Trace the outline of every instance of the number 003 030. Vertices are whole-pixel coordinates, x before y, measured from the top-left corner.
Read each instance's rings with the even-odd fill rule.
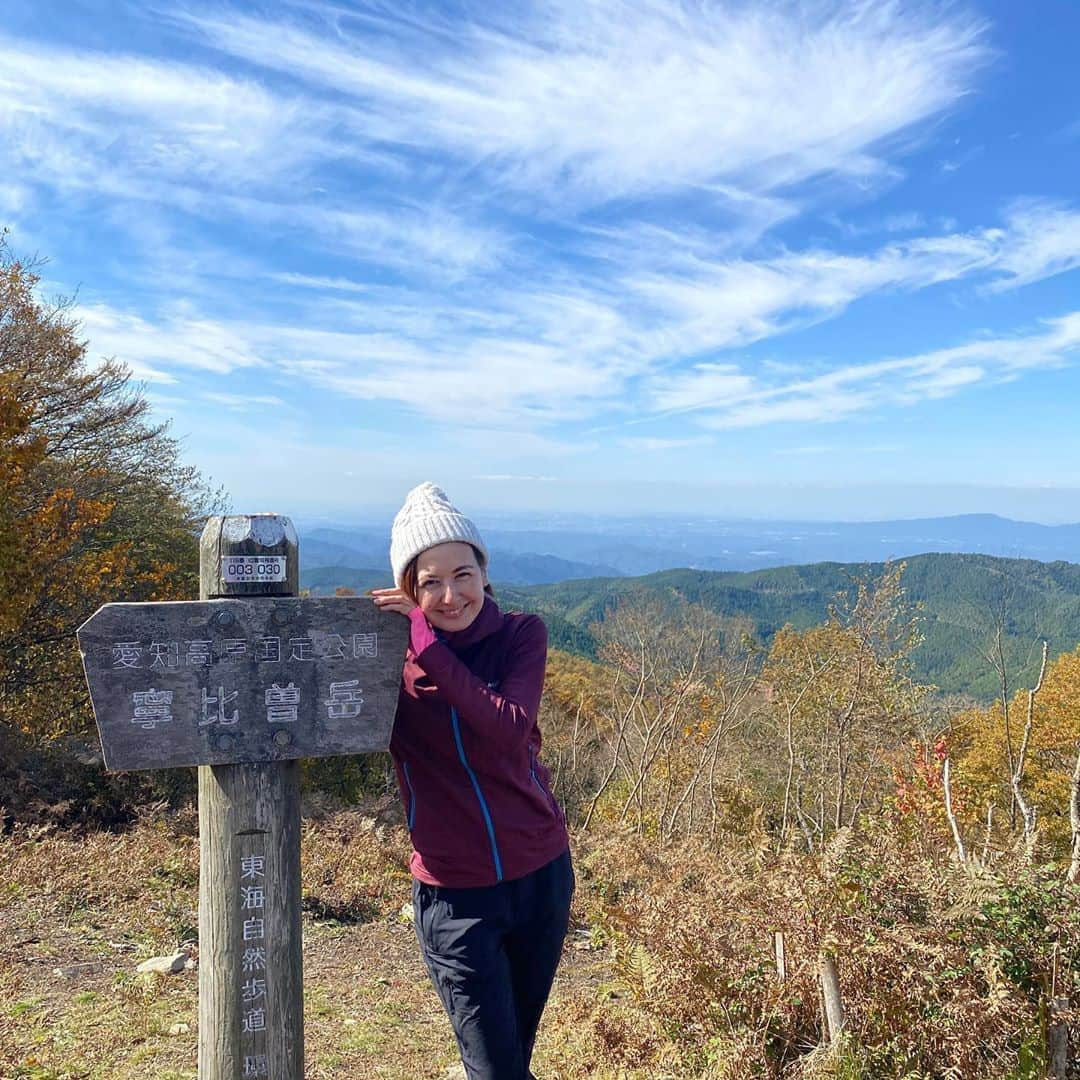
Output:
[[[253,581],[278,582],[286,580],[286,560],[284,556],[222,556],[222,576],[226,581],[237,582]]]

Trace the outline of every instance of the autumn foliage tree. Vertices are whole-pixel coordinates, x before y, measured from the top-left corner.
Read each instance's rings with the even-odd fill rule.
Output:
[[[772,758],[782,769],[774,781],[780,790],[778,831],[782,840],[796,830],[813,851],[839,829],[853,824],[861,812],[874,805],[891,784],[891,758],[915,733],[923,691],[911,678],[909,655],[919,642],[917,615],[907,604],[901,582],[904,565],[890,567],[878,581],[856,581],[851,594],[837,598],[824,624],[801,632],[787,626],[774,636],[762,678],[769,702],[766,744],[783,749]]]
[[[1032,701],[1032,721],[1021,784],[1033,814],[1040,841],[1048,854],[1080,866],[1080,650],[1063,654],[1048,664],[1042,685]],[[975,813],[990,820],[990,840],[999,847],[1010,842],[1023,824],[1010,816],[1014,795],[1010,769],[1017,750],[1006,745],[1010,732],[1003,720],[1003,703],[997,702],[988,708],[967,710],[955,719],[955,735],[960,773],[976,795]],[[1018,690],[1011,704],[1014,716],[1026,716],[1028,691]],[[979,826],[974,819],[967,823],[972,831]],[[1017,742],[1020,734],[1011,732]]]
[[[150,421],[148,403],[125,366],[114,360],[92,363],[67,305],[44,303],[38,296],[39,277],[0,241],[0,722],[41,738],[87,729],[90,720],[74,631],[102,602],[190,598],[197,594],[197,528],[216,500],[194,469],[184,465],[165,425]]]
[[[705,609],[675,597],[622,604],[591,629],[599,641],[599,663],[561,658],[553,667],[548,687],[554,709],[564,717],[555,746],[562,792],[573,783],[583,789],[570,799],[586,827],[598,821],[629,823],[636,831],[667,840],[696,833],[714,835],[727,823],[733,803],[738,803],[738,784],[728,766],[734,738],[748,717],[748,704],[756,684],[758,653],[741,623],[717,618]]]

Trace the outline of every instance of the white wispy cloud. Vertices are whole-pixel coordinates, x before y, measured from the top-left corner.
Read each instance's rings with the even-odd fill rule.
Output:
[[[633,296],[652,316],[652,330],[645,334],[644,348],[658,355],[680,356],[743,345],[838,314],[860,298],[888,289],[918,289],[958,279],[992,267],[997,256],[995,237],[979,234],[955,234],[891,244],[868,255],[847,255],[823,249],[786,253],[773,258],[708,260],[697,256],[678,265],[669,260],[664,272],[641,273],[621,280],[622,293]]]
[[[121,164],[133,183],[136,176],[194,179],[225,185],[292,173],[312,152],[312,132],[318,129],[300,101],[287,102],[256,83],[201,67],[139,57],[49,47],[0,37],[0,131],[9,156],[32,172],[45,173],[55,183],[88,181],[98,163]]]
[[[619,444],[627,449],[643,452],[661,452],[678,449],[682,449],[694,446],[706,445],[712,441],[708,436],[681,438],[649,437],[648,436],[637,437],[619,438]]]
[[[849,237],[859,237],[881,233],[892,234],[925,231],[929,228],[925,215],[917,211],[908,211],[873,218],[867,221],[859,222],[848,221],[834,213],[827,215],[826,220],[843,235]],[[952,225],[945,231],[950,231],[956,226]]]
[[[436,204],[424,205],[413,199],[384,202],[375,197],[357,207],[317,205],[272,198],[171,189],[170,194],[174,202],[188,212],[228,225],[238,220],[269,235],[285,237],[318,255],[340,254],[375,267],[390,267],[413,279],[454,278],[496,267],[509,249],[509,241],[497,228],[467,220]],[[341,278],[332,286],[317,275],[293,275],[290,283],[304,285],[322,281],[322,288],[343,289]]]
[[[527,190],[571,189],[584,200],[658,192],[719,181],[762,192],[824,173],[874,174],[888,170],[876,153],[882,142],[952,105],[969,87],[976,69],[986,60],[982,23],[959,10],[944,15],[891,3],[746,6],[662,4],[649,0],[549,0],[538,4],[497,7],[465,24],[411,10],[399,13],[380,5],[360,5],[365,37],[351,37],[345,18],[265,20],[227,8],[188,10],[176,16],[215,48],[326,91],[347,95],[362,116],[360,136],[385,144],[446,152],[497,173],[507,185]]]
[[[652,382],[651,393],[654,408],[666,412],[682,411],[707,407],[723,407],[726,403],[742,401],[756,390],[756,382],[753,376],[743,372],[733,363],[721,364],[706,363],[696,365],[689,371],[658,378]]]
[[[257,394],[249,395],[211,391],[203,391],[200,396],[203,400],[210,401],[235,411],[247,411],[253,408],[285,406],[285,400],[275,395]]]
[[[374,289],[370,284],[341,277],[330,277],[289,272],[275,272],[264,275],[270,280],[287,285],[307,289],[322,291],[337,292],[371,293]]]
[[[257,18],[226,7],[181,10],[174,16],[213,49],[264,66],[277,81],[223,74],[209,65],[53,48],[0,39],[0,136],[26,171],[61,188],[172,207],[221,225],[239,223],[317,253],[332,253],[366,264],[361,275],[389,267],[407,281],[481,279],[462,324],[487,334],[519,304],[545,348],[574,340],[583,354],[612,349],[619,367],[745,344],[838,313],[863,295],[889,288],[920,288],[986,270],[1000,275],[996,288],[1023,284],[1076,265],[1075,215],[1037,202],[1015,208],[1004,230],[911,239],[864,256],[814,250],[750,259],[738,251],[801,209],[798,201],[776,188],[817,174],[875,171],[889,139],[957,101],[986,57],[980,23],[964,13],[881,4],[776,5],[768,11],[607,0],[552,2],[496,10],[467,24],[364,4],[352,12],[369,33],[360,41],[332,5],[301,4],[290,20]],[[438,193],[448,167],[447,154],[464,166],[536,193],[572,192],[577,200],[686,190],[715,210],[708,222],[687,226],[677,210],[573,230],[562,246],[528,235],[539,223],[525,220],[517,237],[474,203],[467,184],[450,183],[449,207]],[[383,165],[415,184],[397,191],[373,183],[359,201],[305,196],[294,182],[331,166],[356,179]],[[284,285],[362,295],[364,281],[272,268],[268,275]],[[606,287],[575,263],[581,257],[619,269]],[[564,320],[544,316],[545,294]]]
[[[314,230],[326,246],[406,270],[413,276],[425,277],[432,267],[470,272],[496,266],[506,247],[506,240],[497,229],[468,223],[451,213],[436,207],[398,206],[374,210],[298,207],[278,216],[278,222],[287,222],[289,227]]]
[[[998,291],[1030,284],[1039,280],[1080,267],[1080,211],[1052,201],[1028,199],[1015,203],[1006,214],[1007,232],[1003,242],[1003,249],[996,268],[1006,276],[990,285],[991,289]]]
[[[470,426],[573,419],[589,415],[589,401],[614,397],[620,385],[611,370],[579,360],[564,351],[528,341],[510,340],[471,343],[449,354],[382,336],[350,335],[335,345],[328,338],[292,333],[276,347],[278,352],[288,351],[292,358],[281,361],[285,368],[317,386],[361,400],[392,401],[440,422]],[[347,349],[351,359],[346,365],[328,359],[327,345],[335,351]]]
[[[401,163],[358,138],[341,140],[351,110],[343,106],[190,63],[28,44],[0,36],[0,146],[11,173],[58,192],[125,206],[135,200],[150,207],[195,215],[208,221],[276,230],[321,251],[337,251],[372,263],[402,268],[421,277],[427,272],[456,273],[495,265],[504,249],[505,240],[494,227],[469,223],[434,197],[424,198],[369,182],[363,203],[317,191],[317,174],[343,163],[354,176],[395,175]],[[27,202],[28,184],[5,183],[0,192],[0,212],[20,212]]]
[[[323,386],[362,398],[395,400],[413,409],[445,420],[469,400],[469,383],[487,382],[494,411],[535,421],[567,419],[624,403],[632,380],[645,378],[649,408],[667,412],[742,397],[751,377],[727,360],[701,362],[690,370],[680,369],[681,360],[708,352],[719,353],[839,314],[862,297],[885,290],[914,290],[995,271],[1013,236],[1007,229],[994,229],[896,242],[859,257],[823,250],[786,252],[769,259],[709,259],[703,247],[680,248],[669,232],[652,237],[660,272],[637,272],[609,281],[554,275],[550,287],[504,287],[484,298],[464,292],[463,297],[383,290],[370,297],[324,303],[323,318],[360,330],[341,333],[275,331],[264,338],[291,344],[290,370]],[[435,392],[417,396],[410,385],[413,372]],[[647,242],[637,233],[638,266],[648,265]],[[861,407],[858,400],[845,400],[845,411]]]
[[[602,446],[600,441],[574,434],[559,438],[529,430],[518,425],[511,427],[481,426],[455,426],[451,431],[453,443],[482,460],[492,460],[493,455],[497,454],[499,463],[505,468],[519,467],[524,473],[538,462],[549,465],[556,460],[582,458],[600,450]]]
[[[1047,321],[1039,331],[1007,337],[990,338],[914,356],[846,365],[809,378],[770,383],[760,375],[750,376],[747,389],[718,400],[708,382],[709,372],[696,369],[679,378],[669,379],[658,390],[658,402],[679,392],[682,411],[696,411],[699,424],[710,429],[738,429],[790,422],[821,423],[835,422],[888,405],[913,405],[925,400],[949,396],[969,386],[985,382],[1009,380],[1027,370],[1058,367],[1071,362],[1080,351],[1080,311]]]
[[[820,248],[755,258],[712,256],[696,230],[683,240],[675,229],[635,231],[629,269],[604,294],[612,304],[634,311],[623,319],[635,328],[634,349],[646,355],[672,359],[742,346],[839,315],[860,299],[884,291],[916,291],[951,282],[982,280],[991,291],[1015,288],[1080,267],[1080,210],[1057,203],[1029,200],[1007,208],[1002,225],[904,239],[858,255]],[[617,240],[612,238],[611,260],[618,259]]]
[[[1071,352],[1072,316],[1064,317],[1040,334],[983,341],[913,359],[876,361],[806,375],[797,364],[751,367],[729,355],[732,350],[838,314],[863,297],[884,290],[914,290],[966,278],[1014,281],[1022,265],[1027,275],[1059,265],[1027,256],[1038,231],[1033,210],[1014,231],[1011,216],[1005,227],[894,242],[859,257],[818,249],[759,259],[707,259],[701,252],[665,257],[666,272],[601,282],[568,278],[500,289],[485,297],[468,288],[438,293],[411,288],[373,287],[368,296],[349,288],[332,298],[316,293],[305,315],[303,279],[281,282],[298,288],[293,321],[212,321],[194,311],[167,312],[156,326],[136,315],[90,308],[83,314],[96,349],[128,358],[147,378],[163,378],[179,366],[226,373],[239,365],[269,364],[284,376],[359,401],[387,403],[443,424],[470,428],[535,427],[567,422],[693,412],[709,427],[746,427],[770,423],[837,419],[866,412],[885,402],[925,400],[1057,360]],[[1057,210],[1039,220],[1058,226]]]
[[[32,198],[32,193],[27,185],[4,180],[0,180],[0,218],[14,217],[20,214],[30,205]]]
[[[226,374],[236,369],[257,366],[263,363],[241,332],[221,322],[209,319],[179,303],[153,321],[134,313],[122,311],[105,304],[81,304],[72,308],[71,315],[81,323],[81,333],[87,338],[89,357],[115,357],[129,366],[136,377],[153,382],[173,383],[178,381],[177,369]]]

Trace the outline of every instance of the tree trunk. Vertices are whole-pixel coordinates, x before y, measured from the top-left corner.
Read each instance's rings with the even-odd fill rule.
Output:
[[[946,812],[955,843],[958,860],[963,864],[967,861],[966,851],[952,804],[951,780],[950,759],[946,757],[944,762],[942,775]]]
[[[1080,747],[1078,753],[1071,780],[1070,789],[1070,816],[1072,847],[1071,859],[1068,874],[1068,881],[1074,883],[1080,881]]]
[[[1027,711],[1021,744],[1014,771],[1011,778],[1011,785],[1015,804],[1021,811],[1025,843],[1030,847],[1034,839],[1036,816],[1036,809],[1028,802],[1023,790],[1023,777],[1027,753],[1033,728],[1034,699],[1042,687],[1048,659],[1048,643],[1044,640],[1042,646],[1042,657],[1040,671],[1036,684],[1028,693]]]

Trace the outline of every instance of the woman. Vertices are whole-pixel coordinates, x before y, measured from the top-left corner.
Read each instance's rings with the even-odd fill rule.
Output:
[[[546,660],[547,630],[538,616],[500,612],[487,581],[488,552],[474,524],[457,510],[438,487],[426,482],[410,492],[393,523],[390,556],[396,587],[372,592],[377,606],[409,618],[410,636],[391,748],[414,850],[411,860],[415,928],[431,977],[452,1023],[468,1080],[527,1080],[534,1039],[561,952],[574,885],[565,820],[550,790],[549,774],[537,757],[541,743],[537,720]]]

